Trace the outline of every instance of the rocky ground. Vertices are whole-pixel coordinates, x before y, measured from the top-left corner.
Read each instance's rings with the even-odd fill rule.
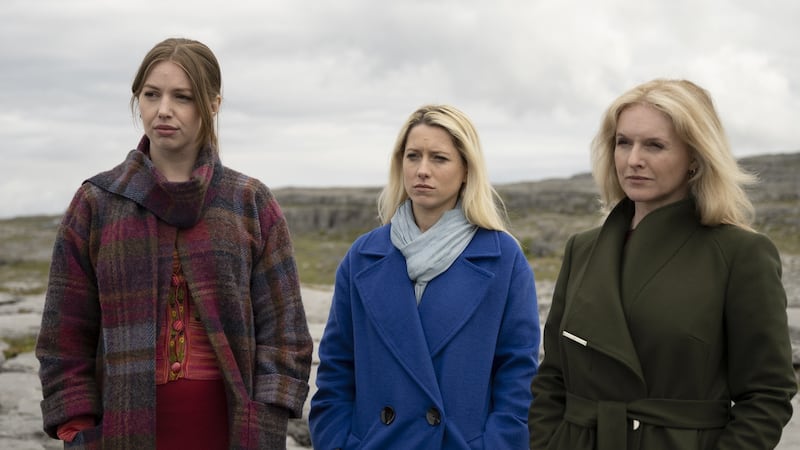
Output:
[[[39,407],[41,391],[37,375],[38,363],[32,353],[24,353],[5,361],[0,354],[0,449],[28,450],[61,449],[60,442],[47,438],[41,430],[41,415]],[[0,294],[0,338],[9,339],[15,337],[35,335],[38,331],[43,301],[43,295],[32,296]],[[313,390],[317,358],[316,351],[327,317],[332,291],[323,289],[303,288],[303,294],[310,330],[315,339],[314,365],[311,376],[311,385]],[[787,268],[786,278],[793,281],[787,284],[787,290],[790,294],[790,322],[793,326],[793,335],[800,337],[800,259],[785,260]],[[287,450],[297,450],[310,447],[305,420],[298,420],[290,425],[290,436],[287,440]],[[784,436],[778,450],[800,449],[800,417],[794,417],[784,431]],[[546,314],[552,291],[552,282],[541,282],[536,286],[539,292],[542,315]],[[800,408],[800,399],[794,399],[795,408]],[[6,345],[0,339],[0,350]],[[794,347],[800,349],[800,341]],[[307,417],[308,401],[305,412]]]

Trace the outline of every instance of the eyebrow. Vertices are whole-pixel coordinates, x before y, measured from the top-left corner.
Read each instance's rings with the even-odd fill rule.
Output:
[[[179,88],[172,89],[172,91],[179,92],[187,92],[191,93],[193,92],[191,88],[192,87],[177,87]],[[159,90],[163,90],[163,89],[157,86],[150,84],[143,84],[142,89],[148,88],[151,89]]]
[[[665,142],[670,142],[669,138],[661,136],[648,136],[650,137],[646,137],[642,140],[647,141],[651,141],[655,140]],[[627,134],[620,132],[616,132],[614,136],[616,138],[622,137],[625,138],[630,138]]]

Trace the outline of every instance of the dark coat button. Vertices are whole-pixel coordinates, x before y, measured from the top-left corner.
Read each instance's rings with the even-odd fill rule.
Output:
[[[392,407],[387,406],[382,408],[380,414],[380,418],[382,423],[386,425],[390,424],[394,421],[395,417],[395,412]]]
[[[434,426],[438,426],[441,422],[441,415],[439,410],[432,406],[426,413],[426,419],[429,425]]]

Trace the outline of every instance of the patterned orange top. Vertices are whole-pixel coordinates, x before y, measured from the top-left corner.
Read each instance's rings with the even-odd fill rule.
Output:
[[[221,373],[206,331],[202,322],[194,313],[191,299],[176,248],[173,257],[173,270],[165,320],[161,327],[156,352],[156,384],[162,384],[182,378],[200,380],[208,380],[221,379]]]

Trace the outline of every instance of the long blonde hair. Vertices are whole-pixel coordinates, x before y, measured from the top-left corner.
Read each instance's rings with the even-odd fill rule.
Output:
[[[757,182],[755,175],[742,171],[733,155],[709,92],[688,80],[655,79],[635,87],[623,94],[610,105],[604,114],[598,131],[591,144],[592,162],[592,172],[600,192],[603,211],[607,212],[625,196],[616,174],[614,158],[616,130],[619,117],[623,110],[634,104],[648,105],[660,111],[670,118],[679,137],[689,148],[698,165],[696,170],[688,179],[691,194],[695,198],[701,223],[710,226],[730,224],[751,230],[754,217],[754,208],[743,187]]]
[[[467,116],[456,108],[446,105],[425,105],[416,110],[403,125],[399,132],[392,152],[388,183],[382,191],[378,199],[378,211],[381,222],[385,224],[390,222],[397,209],[408,197],[403,182],[402,164],[408,134],[413,127],[420,124],[439,127],[449,133],[467,168],[467,176],[460,195],[461,202],[464,213],[469,222],[485,229],[507,231],[508,221],[503,202],[489,181],[482,151],[477,131]]]

